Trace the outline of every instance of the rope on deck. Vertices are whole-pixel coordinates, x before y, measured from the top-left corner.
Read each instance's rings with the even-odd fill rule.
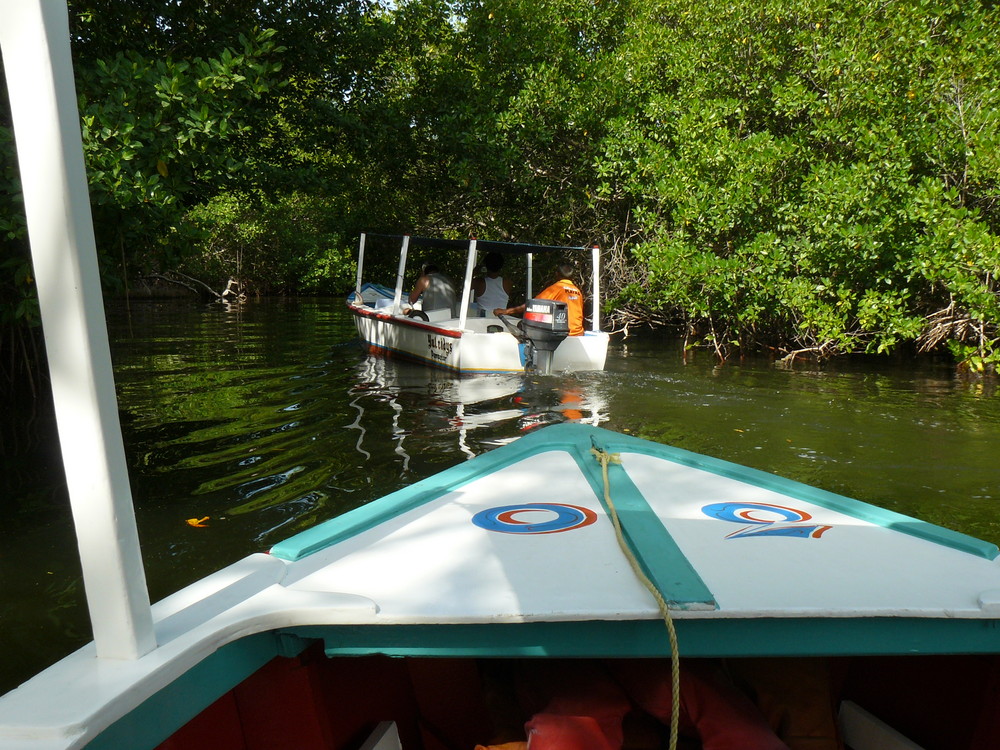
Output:
[[[669,750],[676,750],[679,729],[680,689],[679,649],[676,632],[667,602],[658,588],[643,571],[640,563],[635,554],[625,539],[621,523],[611,496],[608,464],[621,464],[619,453],[611,454],[596,447],[591,447],[591,452],[601,465],[604,487],[604,499],[608,508],[619,546],[630,564],[636,577],[651,594],[658,606],[669,636],[671,652],[671,679],[672,701]]]

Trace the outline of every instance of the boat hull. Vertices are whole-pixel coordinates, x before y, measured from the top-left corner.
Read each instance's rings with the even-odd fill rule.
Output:
[[[301,750],[357,750],[365,739],[382,735],[387,721],[393,722],[393,742],[385,748],[471,748],[494,736],[501,721],[514,736],[527,717],[509,708],[498,719],[495,704],[483,698],[487,691],[497,691],[489,676],[498,669],[515,669],[524,662],[485,662],[464,658],[388,658],[376,655],[331,658],[312,646],[293,656],[277,656],[173,732],[156,750],[217,750],[222,747],[264,750],[289,746]],[[1000,658],[993,656],[849,657],[823,659],[749,659],[725,662],[728,671],[742,678],[764,674],[771,706],[784,700],[792,708],[781,715],[785,729],[809,721],[813,747],[840,747],[831,739],[835,734],[853,750],[989,750],[996,747],[1000,695],[989,687],[1000,678]],[[126,717],[88,746],[90,750],[150,749],[149,729],[164,717],[150,706],[144,717]],[[627,747],[653,747],[636,741],[652,732],[666,748],[664,727],[630,724],[626,729]],[[580,660],[568,662],[548,657],[552,669],[579,668]],[[595,670],[614,666],[615,661],[584,662]],[[823,745],[817,737],[825,728],[829,744]],[[822,708],[809,710],[809,700],[823,703]],[[892,720],[891,727],[876,716]],[[191,698],[188,691],[177,702]]]
[[[365,305],[350,304],[350,308],[362,344],[369,352],[377,355],[397,357],[458,374],[523,372],[525,365],[525,347],[494,318],[469,318],[464,329],[459,329],[457,320],[426,322],[378,310]],[[554,350],[552,371],[604,370],[609,338],[605,332],[586,332],[583,336],[568,337]]]

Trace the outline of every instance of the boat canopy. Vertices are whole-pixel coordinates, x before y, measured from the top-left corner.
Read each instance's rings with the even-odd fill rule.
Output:
[[[566,253],[589,251],[592,246],[576,246],[542,245],[520,242],[494,241],[476,239],[476,245],[478,250],[486,252],[496,252],[512,254],[526,254],[559,252]],[[409,247],[427,247],[448,250],[468,250],[470,239],[450,239],[421,237],[409,235]],[[395,234],[365,233],[367,237],[394,241],[398,245],[407,235]]]
[[[467,250],[467,257],[458,327],[464,330],[470,297],[470,287],[478,251],[525,255],[526,260],[526,278],[525,301],[531,299],[534,293],[533,276],[533,254],[538,253],[570,253],[590,250],[591,256],[592,331],[600,332],[600,305],[601,295],[600,272],[600,249],[597,245],[589,246],[573,246],[539,245],[527,243],[471,239],[467,240],[421,237],[402,234],[361,233],[360,237],[355,291],[357,298],[361,299],[361,292],[366,244],[367,239],[388,240],[399,244],[399,262],[394,288],[393,311],[401,311],[402,289],[409,247],[426,247],[447,250]]]

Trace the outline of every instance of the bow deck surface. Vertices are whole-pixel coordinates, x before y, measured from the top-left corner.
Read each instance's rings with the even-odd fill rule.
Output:
[[[993,618],[1000,586],[997,547],[923,522],[761,472],[592,427],[571,424],[550,427],[277,545],[272,554],[299,563],[286,585],[297,590],[355,592],[376,601],[382,622],[500,622],[597,619],[643,619],[657,616],[654,602],[636,579],[618,546],[605,503],[600,467],[591,450],[594,445],[618,456],[620,463],[609,468],[609,489],[630,545],[679,618],[820,617],[900,617]]]

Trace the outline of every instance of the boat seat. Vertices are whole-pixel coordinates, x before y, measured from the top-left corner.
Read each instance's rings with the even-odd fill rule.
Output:
[[[441,309],[425,310],[424,312],[427,317],[428,322],[437,322],[451,319],[454,317],[449,308],[439,308]]]
[[[839,721],[845,744],[853,750],[922,750],[921,746],[912,741],[853,702],[844,700],[840,707]]]
[[[401,750],[402,746],[400,740],[397,728],[395,723],[390,721],[385,721],[378,724],[374,731],[360,748],[359,750]]]

